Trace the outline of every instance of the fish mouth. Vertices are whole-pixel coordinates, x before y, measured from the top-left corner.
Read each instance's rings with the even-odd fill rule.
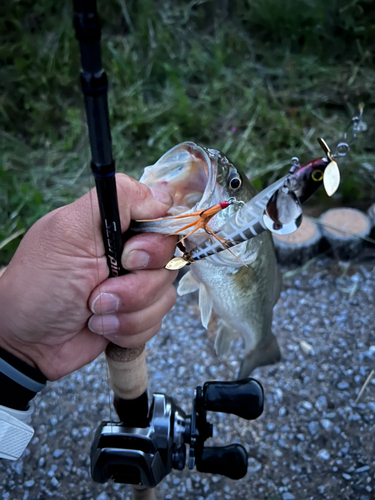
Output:
[[[145,168],[144,173],[139,181],[151,187],[155,187],[167,192],[173,197],[173,205],[169,212],[170,215],[179,215],[207,208],[214,203],[215,192],[217,176],[217,163],[209,157],[204,149],[192,142],[185,142],[176,146],[163,155],[156,164]]]

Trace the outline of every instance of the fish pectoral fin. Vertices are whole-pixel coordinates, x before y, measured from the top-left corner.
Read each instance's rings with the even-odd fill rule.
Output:
[[[199,288],[199,305],[201,313],[201,320],[203,327],[207,329],[207,328],[211,315],[213,304],[212,298],[207,287],[202,283],[200,283]]]
[[[276,337],[271,333],[268,342],[262,345],[258,345],[252,350],[246,354],[241,363],[240,369],[238,375],[238,380],[249,376],[255,368],[266,365],[273,364],[281,360],[281,355],[278,343]]]
[[[182,296],[196,291],[199,290],[200,284],[200,283],[193,275],[191,271],[190,271],[184,275],[180,280],[177,289],[177,295]]]
[[[252,251],[254,252],[244,253],[244,255],[240,257],[242,257],[242,261],[248,266],[249,266],[254,263],[258,256],[258,251]]]
[[[221,320],[219,326],[214,345],[217,356],[225,356],[229,351],[230,345],[234,335],[234,329],[230,328],[228,324]]]

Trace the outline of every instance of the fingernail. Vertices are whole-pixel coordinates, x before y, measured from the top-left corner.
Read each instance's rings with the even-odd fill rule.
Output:
[[[171,195],[167,192],[157,188],[151,188],[151,192],[152,192],[154,198],[159,201],[170,206],[173,204],[173,199]]]
[[[104,314],[111,313],[117,311],[120,305],[120,299],[116,295],[108,293],[100,293],[95,299],[92,304],[91,309],[94,314]]]
[[[119,322],[118,318],[114,315],[95,315],[90,318],[88,325],[89,329],[94,333],[103,334],[113,333],[117,331],[119,327]]]
[[[147,253],[141,250],[133,250],[128,253],[122,256],[122,264],[125,269],[130,270],[135,270],[145,268],[149,262],[150,257]]]

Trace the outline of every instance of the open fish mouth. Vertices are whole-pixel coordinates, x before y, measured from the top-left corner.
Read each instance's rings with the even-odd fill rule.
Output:
[[[217,162],[211,160],[206,151],[202,148],[192,142],[185,142],[176,146],[163,155],[153,166],[146,167],[140,181],[151,188],[156,187],[169,193],[173,199],[173,206],[169,211],[169,215],[179,215],[200,210],[204,210],[214,203],[217,175]]]

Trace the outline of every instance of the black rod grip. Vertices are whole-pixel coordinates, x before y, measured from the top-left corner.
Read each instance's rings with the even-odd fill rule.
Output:
[[[108,177],[102,177],[95,174],[95,180],[101,217],[102,233],[108,265],[110,272],[110,277],[116,277],[125,273],[121,265],[122,243],[121,227],[119,214],[117,206],[117,193],[114,173]]]
[[[248,378],[242,380],[229,382],[217,381],[206,382],[203,387],[203,402],[204,408],[208,411],[220,412],[233,414],[248,420],[253,420],[259,417],[263,413],[264,397],[264,393],[261,384],[254,379]]]

